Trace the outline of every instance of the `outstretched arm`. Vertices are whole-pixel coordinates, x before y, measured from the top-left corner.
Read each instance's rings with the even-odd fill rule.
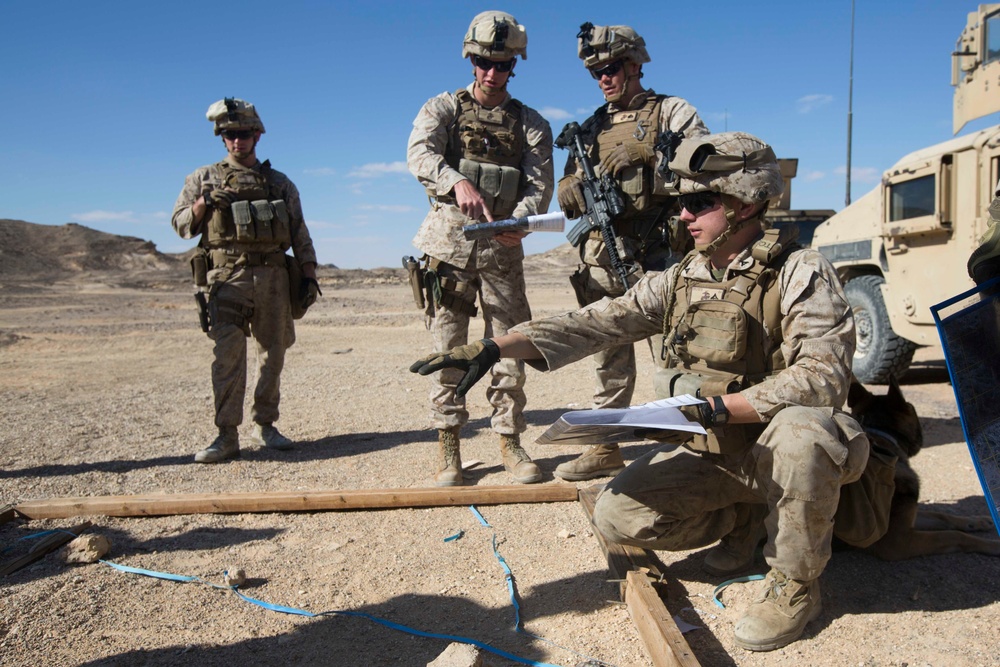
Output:
[[[445,352],[433,353],[413,363],[409,368],[411,372],[427,375],[445,368],[458,368],[466,373],[456,387],[456,396],[461,398],[487,373],[494,364],[502,358],[529,359],[539,359],[543,356],[525,335],[518,333],[510,333],[494,339],[484,339],[472,344],[453,348]]]

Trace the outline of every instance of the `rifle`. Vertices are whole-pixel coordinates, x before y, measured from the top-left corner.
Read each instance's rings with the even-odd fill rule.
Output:
[[[566,125],[555,141],[555,147],[569,150],[570,154],[583,169],[584,175],[581,185],[586,205],[586,209],[579,221],[566,236],[574,247],[579,246],[590,231],[596,229],[600,230],[612,267],[620,279],[625,290],[630,288],[628,276],[635,271],[635,266],[627,266],[618,254],[617,239],[613,226],[614,220],[624,212],[624,203],[612,177],[608,174],[597,177],[580,135],[580,125],[574,121]]]
[[[491,238],[498,234],[510,231],[540,231],[563,232],[566,218],[562,212],[555,213],[540,214],[489,222],[476,223],[463,226],[463,232],[466,239],[473,240],[484,238]]]
[[[675,132],[668,130],[659,135],[653,149],[662,154],[662,157],[657,167],[657,171],[668,185],[672,187],[675,185],[676,177],[674,173],[669,169],[669,162],[673,160],[675,156],[677,148],[684,138],[683,132]]]

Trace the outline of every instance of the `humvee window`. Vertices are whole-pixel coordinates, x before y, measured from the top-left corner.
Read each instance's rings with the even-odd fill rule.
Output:
[[[995,14],[987,18],[986,23],[986,64],[1000,59],[1000,14]]]
[[[890,221],[895,221],[931,215],[935,214],[935,178],[932,174],[922,177],[892,185],[890,193]]]

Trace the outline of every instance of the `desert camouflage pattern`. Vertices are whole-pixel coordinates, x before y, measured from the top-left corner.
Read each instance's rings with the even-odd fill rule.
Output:
[[[784,180],[772,149],[758,138],[744,132],[724,132],[697,139],[687,138],[678,146],[675,157],[669,164],[670,169],[680,176],[679,194],[687,194],[702,191],[718,192],[730,195],[745,203],[758,204],[779,198],[784,190]],[[691,172],[692,164],[687,159],[707,148],[708,153],[720,156],[750,156],[756,154],[760,162],[756,165],[751,162],[740,168],[712,169],[707,161],[702,170]]]
[[[187,176],[181,192],[176,201],[171,220],[173,228],[183,239],[193,239],[201,234],[210,217],[207,213],[198,226],[194,225],[191,207],[201,195],[207,185],[216,188],[222,188],[223,184],[219,173],[214,165],[204,165]],[[301,263],[317,263],[316,254],[310,234],[304,220],[299,192],[294,184],[286,175],[271,168],[268,182],[272,191],[277,191],[286,204],[291,232],[291,246],[294,253]],[[233,169],[242,170],[248,169],[234,160],[230,155],[224,159]],[[249,169],[260,170],[260,163]]]
[[[768,518],[769,540],[766,554],[769,564],[796,579],[811,580],[820,573],[829,557],[832,524],[841,485],[859,478],[867,459],[867,442],[855,420],[833,408],[846,402],[856,335],[851,311],[832,266],[817,251],[802,249],[791,252],[771,289],[780,289],[781,351],[785,368],[769,378],[740,392],[766,424],[764,434],[748,452],[740,455],[701,455],[686,449],[663,450],[631,464],[601,497],[595,519],[601,530],[617,541],[652,548],[686,549],[709,544],[731,530],[735,515],[732,505],[739,502],[767,503],[771,510]],[[628,345],[661,331],[668,296],[677,279],[686,280],[677,265],[668,271],[647,273],[630,291],[617,299],[605,299],[568,314],[519,325],[513,329],[530,339],[544,358],[526,362],[541,370],[554,370],[612,345]],[[697,253],[689,263],[687,276],[700,281],[712,281],[708,260]],[[726,277],[752,265],[749,247],[728,266]],[[649,465],[670,458],[670,465]],[[810,474],[800,475],[804,465]]]
[[[630,344],[616,348],[604,350],[595,355],[595,388],[593,408],[616,408],[629,406],[635,386],[636,363],[634,347]],[[581,247],[582,273],[589,304],[604,298],[616,298],[624,292],[610,261],[603,239],[598,234],[592,234]],[[664,96],[660,104],[656,127],[645,129],[646,135],[656,136],[665,131],[683,132],[685,136],[700,137],[708,134],[708,129],[700,118],[695,107],[682,98],[674,96]],[[650,89],[638,95],[627,105],[608,104],[608,119],[601,130],[610,132],[612,115],[644,108],[657,94]],[[663,270],[679,259],[671,254],[669,243],[645,256],[641,269]],[[627,263],[633,262],[640,249],[639,239],[619,233],[619,256]],[[593,156],[598,137],[584,137],[585,146],[592,157],[596,170],[600,168],[599,156]],[[563,172],[583,177],[582,168],[570,157]],[[654,364],[663,365],[659,359],[660,339],[655,337],[650,342]],[[618,223],[628,224],[631,212],[636,217],[642,214],[656,214],[655,210],[638,212],[630,206]]]
[[[594,26],[588,40],[589,45],[594,51],[588,55],[584,51],[585,47],[583,38],[578,38],[578,57],[584,61],[584,65],[589,69],[616,60],[626,58],[639,64],[650,62],[650,57],[645,47],[645,40],[630,27],[621,25],[611,26]]]
[[[462,57],[467,58],[471,55],[477,55],[497,62],[511,59],[518,56],[525,60],[527,59],[527,36],[525,27],[520,25],[512,15],[499,11],[487,11],[474,16],[463,41]],[[497,28],[506,25],[506,37],[498,42]]]
[[[427,256],[444,262],[439,269],[443,275],[470,285],[478,300],[488,336],[505,334],[510,327],[531,318],[524,285],[522,245],[508,248],[493,240],[466,240],[461,227],[472,222],[455,204],[436,200],[435,196],[448,198],[457,182],[466,178],[447,163],[448,140],[459,111],[459,103],[454,93],[442,93],[427,102],[416,117],[409,141],[407,157],[409,170],[432,195],[431,207],[412,244]],[[517,217],[546,212],[554,191],[552,155],[553,140],[550,125],[535,111],[522,104],[521,119],[526,146],[519,163],[523,181],[522,196],[510,216]],[[487,396],[494,409],[491,426],[498,433],[511,435],[523,432],[526,427],[522,413],[525,404],[523,363],[503,359],[494,366]],[[432,427],[440,429],[460,426],[469,421],[464,399],[455,399],[454,390],[462,374],[446,370],[433,375],[430,395]],[[435,351],[444,351],[456,346],[467,344],[470,316],[448,307],[439,307],[427,321]],[[501,106],[512,100],[508,94]],[[473,93],[472,84],[466,90]]]
[[[253,104],[237,98],[227,98],[213,103],[206,112],[206,119],[214,123],[214,133],[217,137],[226,129],[247,129],[260,131],[262,134],[266,132],[263,124]]]
[[[449,164],[445,158],[451,126],[460,111],[455,93],[445,92],[429,100],[421,109],[414,121],[408,144],[407,163],[409,170],[428,191],[442,197],[450,196],[457,182],[466,178]],[[528,106],[522,105],[522,122],[527,145],[519,166],[524,180],[523,195],[510,217],[519,217],[547,212],[554,190],[554,177],[552,161],[553,138],[550,126],[542,116]],[[432,197],[431,209],[411,243],[423,253],[458,267],[466,267],[472,256],[476,242],[465,239],[461,227],[472,222],[454,205],[437,201]],[[474,83],[466,88],[472,94]],[[508,94],[501,107],[511,99]]]
[[[503,335],[516,324],[530,320],[531,314],[526,295],[522,263],[523,251],[520,246],[510,249],[495,242],[478,244],[469,266],[464,269],[442,266],[443,275],[474,285],[485,326],[485,338]],[[524,362],[503,358],[493,366],[486,391],[487,399],[493,408],[491,427],[497,433],[510,435],[522,433],[527,427],[522,413],[526,403]],[[430,420],[433,428],[446,429],[465,425],[469,417],[464,398],[455,398],[455,390],[464,373],[455,369],[445,369],[431,375],[430,404]],[[468,343],[470,316],[447,307],[439,307],[427,321],[435,351],[445,351]]]
[[[289,299],[288,272],[283,266],[253,266],[234,269],[215,268],[208,272],[208,281],[215,289],[212,299],[235,302],[254,309],[248,323],[256,354],[257,381],[251,415],[255,422],[268,423],[278,420],[280,378],[286,351],[296,341]],[[215,326],[209,336],[215,341],[212,377],[217,426],[237,426],[242,423],[247,377],[247,338],[243,328],[231,323]],[[199,225],[194,225],[191,206],[201,195],[206,184],[221,188],[220,176],[214,165],[206,165],[188,175],[174,208],[171,224],[182,238],[189,239],[200,235],[210,217],[207,213]],[[268,184],[286,202],[291,230],[293,252],[301,263],[317,263],[315,250],[303,217],[298,189],[284,174],[271,169]],[[227,155],[226,161],[235,168],[246,169]],[[251,169],[260,169],[260,163]]]

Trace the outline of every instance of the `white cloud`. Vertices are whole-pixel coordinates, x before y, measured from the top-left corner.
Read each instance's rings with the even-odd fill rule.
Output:
[[[414,211],[414,207],[407,205],[380,205],[364,204],[357,207],[361,210],[384,212],[392,213],[396,214],[407,213]]]
[[[797,111],[802,114],[806,114],[826,105],[833,101],[833,96],[826,94],[811,94],[799,98],[796,102]]]
[[[371,163],[363,165],[352,170],[348,175],[355,178],[362,178],[366,179],[375,178],[390,174],[407,174],[408,170],[405,162],[401,161],[387,163]]]
[[[566,120],[572,118],[573,114],[563,109],[555,107],[545,107],[539,110],[539,113],[547,119],[556,121],[561,120]]]
[[[334,176],[338,173],[336,170],[330,167],[320,167],[318,168],[303,169],[303,173],[307,175],[320,176]]]
[[[582,108],[578,108],[575,112],[576,116],[584,117],[584,118],[588,117],[593,113],[594,109]]]
[[[826,176],[825,172],[819,171],[812,171],[803,175],[803,180],[810,182],[818,181],[824,179]]]
[[[118,211],[97,210],[88,212],[71,214],[71,220],[86,223],[115,222],[136,222],[138,221],[133,211]]]

